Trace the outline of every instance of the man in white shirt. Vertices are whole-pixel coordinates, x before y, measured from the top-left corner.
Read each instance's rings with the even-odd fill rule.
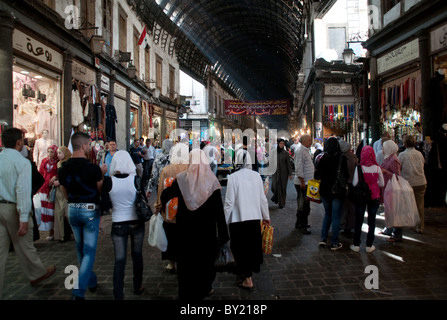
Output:
[[[308,228],[308,217],[310,213],[310,203],[306,197],[307,187],[308,181],[313,179],[315,167],[313,163],[310,151],[310,148],[312,144],[312,138],[308,135],[303,135],[300,140],[300,147],[296,151],[294,158],[295,164],[295,178],[294,182],[297,193],[297,220],[295,226],[295,228],[300,230],[304,234],[310,234],[310,230]]]
[[[388,132],[384,132],[382,136],[379,140],[375,141],[373,145],[374,152],[375,152],[377,158],[378,153],[381,152],[382,152],[382,145],[383,145],[382,141],[385,137],[386,140],[390,140],[391,138],[390,134]]]
[[[156,152],[155,148],[153,147],[150,139],[146,139],[146,144],[142,147],[143,153],[143,169],[142,186],[142,190],[145,190],[145,188],[148,183],[152,171],[153,163],[155,158]]]
[[[270,220],[268,202],[264,190],[262,179],[258,172],[252,170],[252,163],[250,155],[248,151],[242,149],[236,154],[235,164],[236,172],[229,176],[228,181],[224,208],[226,221],[229,226],[231,241],[231,247],[236,263],[236,273],[244,280],[238,285],[248,290],[253,288],[253,282],[252,277],[253,273],[259,272],[259,265],[263,263],[262,240],[260,224],[261,222],[266,225],[270,225]]]
[[[45,267],[36,252],[33,241],[33,224],[31,214],[32,205],[31,196],[32,176],[31,163],[21,155],[20,151],[22,150],[24,143],[22,131],[16,128],[11,128],[4,131],[2,135],[2,142],[6,148],[0,153],[0,297],[1,299],[3,287],[4,273],[10,245],[11,241],[12,242],[22,270],[30,281],[31,286],[35,286],[45,279],[53,275],[56,270],[56,266]]]

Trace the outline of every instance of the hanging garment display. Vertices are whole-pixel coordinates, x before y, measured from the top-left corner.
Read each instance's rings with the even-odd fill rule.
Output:
[[[116,123],[118,123],[118,121],[115,107],[113,105],[107,104],[106,107],[106,139],[111,140],[116,140]]]

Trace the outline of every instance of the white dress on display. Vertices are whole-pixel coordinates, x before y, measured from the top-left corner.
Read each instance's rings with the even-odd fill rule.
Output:
[[[44,158],[48,156],[48,149],[52,144],[52,140],[48,139],[41,138],[36,140],[34,147],[33,154],[33,159],[37,166],[37,168],[40,168],[41,163]]]

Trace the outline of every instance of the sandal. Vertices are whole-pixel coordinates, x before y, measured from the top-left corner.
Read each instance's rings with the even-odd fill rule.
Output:
[[[245,289],[250,291],[254,289],[254,286],[246,286],[242,284],[244,283],[240,283],[239,285],[238,283],[238,287]]]

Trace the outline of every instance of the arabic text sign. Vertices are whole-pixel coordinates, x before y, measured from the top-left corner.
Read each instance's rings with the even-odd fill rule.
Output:
[[[61,54],[42,43],[27,35],[19,30],[15,29],[13,36],[13,48],[25,54],[60,70],[62,70],[63,66],[63,58],[62,54]]]
[[[434,52],[443,49],[447,48],[447,24],[446,24],[441,27],[431,32],[431,51]]]
[[[378,58],[377,63],[378,74],[380,74],[397,67],[401,65],[419,58],[419,39],[414,39],[414,40],[401,46],[400,47],[385,54]]]
[[[225,115],[241,115],[250,116],[273,115],[286,115],[290,113],[290,100],[285,99],[283,100],[257,101],[249,101],[229,100],[225,100]]]

